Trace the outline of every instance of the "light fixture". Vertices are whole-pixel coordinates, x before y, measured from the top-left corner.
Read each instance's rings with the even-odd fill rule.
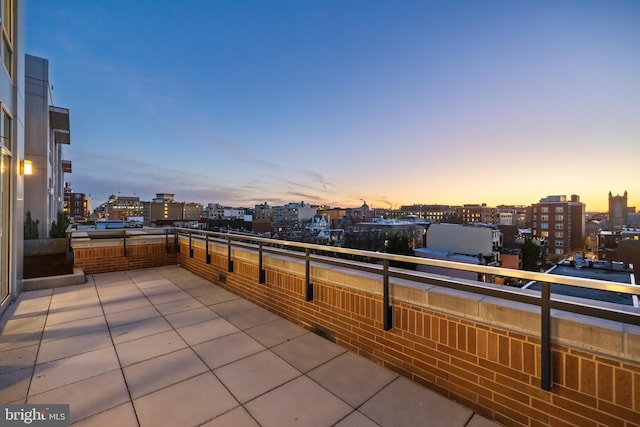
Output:
[[[32,161],[28,160],[23,160],[22,163],[22,171],[23,175],[32,175],[33,173],[33,168]]]

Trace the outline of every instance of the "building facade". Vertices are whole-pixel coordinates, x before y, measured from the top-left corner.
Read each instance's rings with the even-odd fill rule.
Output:
[[[64,209],[64,173],[71,173],[71,162],[63,159],[63,146],[70,144],[70,132],[69,109],[50,105],[49,60],[26,54],[25,59],[25,159],[31,162],[32,174],[25,177],[24,197],[25,211],[30,211],[32,218],[38,221],[38,234],[40,238],[48,238],[52,222],[56,220],[57,213]]]
[[[553,258],[561,258],[576,252],[583,252],[586,231],[585,218],[585,205],[580,201],[579,196],[573,194],[568,201],[565,195],[556,195],[540,199],[539,203],[532,205],[532,232],[533,236],[546,239],[548,243],[549,256]]]
[[[618,194],[614,197],[610,191],[608,197],[608,202],[609,228],[617,232],[628,225],[628,195],[626,190],[622,196]]]
[[[4,311],[13,298],[14,300],[21,290],[23,273],[22,263],[23,253],[23,221],[25,213],[24,204],[24,175],[30,172],[30,159],[25,157],[24,134],[24,115],[25,73],[23,25],[24,18],[23,14],[24,2],[7,0],[0,3],[0,37],[2,41],[0,73],[0,243],[0,312]]]
[[[64,202],[64,210],[67,216],[74,220],[86,220],[88,216],[87,205],[87,201],[86,197],[84,193],[76,193],[69,187],[65,185]]]
[[[174,194],[170,193],[156,193],[156,197],[150,202],[141,202],[143,207],[142,214],[145,226],[160,226],[167,225],[176,221],[199,221],[203,213],[203,209],[202,204],[193,202],[176,202]]]
[[[94,218],[99,219],[121,220],[125,221],[132,217],[143,217],[143,205],[138,196],[120,196],[110,195],[108,201],[98,206],[94,212]]]
[[[303,202],[301,203],[290,203],[286,205],[273,207],[273,223],[275,228],[296,228],[309,221],[317,214],[317,207],[312,206]]]

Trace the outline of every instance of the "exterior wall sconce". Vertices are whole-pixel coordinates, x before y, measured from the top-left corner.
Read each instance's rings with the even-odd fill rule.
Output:
[[[23,160],[22,163],[22,171],[23,175],[27,176],[28,175],[32,175],[33,173],[33,168],[32,161],[28,160]]]

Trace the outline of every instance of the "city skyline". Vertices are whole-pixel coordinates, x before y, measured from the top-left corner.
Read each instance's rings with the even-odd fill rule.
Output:
[[[247,207],[259,203],[282,204],[295,201],[351,207],[365,200],[372,206],[385,208],[418,203],[458,205],[470,203],[529,205],[551,194],[579,195],[589,211],[607,211],[607,194],[629,192],[629,206],[640,206],[636,161],[640,159],[640,87],[636,84],[640,69],[640,5],[636,2],[556,2],[552,3],[426,2],[217,2],[66,2],[61,4],[32,0],[27,17],[27,53],[49,59],[54,105],[70,108],[72,143],[64,153],[73,163],[73,174],[66,176],[75,191],[91,194],[96,206],[112,194],[137,195],[149,201],[156,192],[174,192],[179,200]]]

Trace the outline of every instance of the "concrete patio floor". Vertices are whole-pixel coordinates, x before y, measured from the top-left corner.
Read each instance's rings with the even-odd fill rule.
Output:
[[[497,425],[465,407],[316,335],[177,266],[92,275],[84,285],[22,293],[0,318],[0,403],[69,403],[72,424],[78,426],[293,426],[413,426],[480,427]]]

